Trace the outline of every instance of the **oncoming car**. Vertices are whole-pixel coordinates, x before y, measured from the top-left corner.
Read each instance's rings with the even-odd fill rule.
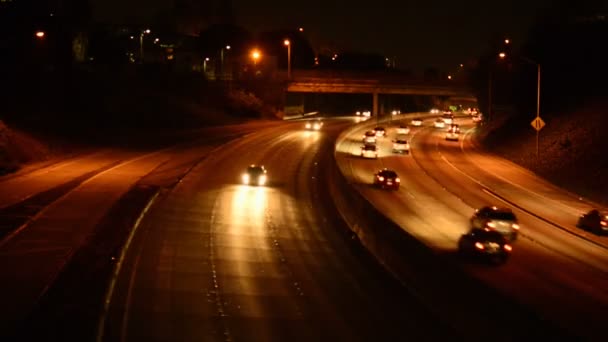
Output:
[[[365,158],[374,159],[378,158],[378,154],[377,147],[374,145],[365,145],[361,147],[361,154],[360,152],[361,157]]]
[[[393,140],[393,142],[392,149],[393,153],[402,153],[409,154],[410,148],[408,141],[401,137],[396,138],[398,139]]]
[[[263,165],[257,165],[253,164],[248,166],[245,172],[242,176],[242,180],[243,184],[250,185],[255,185],[262,186],[267,183],[267,171]]]
[[[473,228],[467,233],[461,236],[458,242],[458,250],[462,255],[472,257],[483,258],[494,264],[502,264],[507,260],[512,251],[512,246],[507,241],[503,235],[495,231],[489,231],[482,229]]]
[[[373,185],[384,189],[387,188],[389,189],[398,190],[400,185],[400,179],[395,171],[385,168],[378,171],[374,176]]]
[[[494,206],[486,206],[476,210],[470,220],[472,229],[480,229],[488,231],[496,231],[502,234],[508,241],[512,241],[516,240],[520,227],[517,218],[510,208],[501,208]]]
[[[305,124],[305,128],[308,130],[320,130],[323,125],[323,122],[320,120],[316,120],[314,121],[309,121]]]
[[[431,108],[433,109],[430,109],[430,113],[434,114],[438,114],[439,112],[439,110],[435,108]]]
[[[423,122],[424,121],[420,118],[414,118],[413,120],[412,118],[411,125],[417,127],[418,127],[422,126]]]

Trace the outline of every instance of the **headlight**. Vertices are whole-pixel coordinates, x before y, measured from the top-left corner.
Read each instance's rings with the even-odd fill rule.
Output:
[[[519,230],[520,226],[517,224],[512,224],[512,228],[518,230]]]
[[[384,177],[380,176],[378,177],[379,181],[384,181]]]
[[[261,175],[258,179],[258,185],[265,185],[267,180],[267,176],[265,175]]]
[[[400,182],[400,178],[396,178],[395,181],[395,182],[399,183]]]
[[[311,124],[309,123],[308,123],[304,126],[307,128],[311,128]]]
[[[483,244],[479,242],[476,242],[475,245],[476,248],[480,250],[483,250],[485,248]]]
[[[512,250],[512,246],[508,244],[505,244],[503,247],[506,251],[511,252]]]
[[[487,227],[494,228],[496,227],[496,224],[493,222],[488,222],[486,225]]]
[[[248,184],[249,184],[250,178],[249,174],[244,174],[243,173],[242,178],[243,183]]]
[[[315,130],[319,130],[320,128],[320,124],[314,124],[314,128]]]

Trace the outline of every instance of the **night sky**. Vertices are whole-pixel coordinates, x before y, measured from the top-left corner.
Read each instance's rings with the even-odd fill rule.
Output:
[[[447,71],[456,69],[458,64],[467,62],[479,55],[495,33],[507,32],[516,45],[522,41],[531,22],[537,11],[553,1],[549,0],[512,1],[472,0],[453,1],[449,0],[349,0],[232,0],[236,23],[254,32],[274,29],[303,27],[307,36],[315,48],[328,47],[338,50],[352,50],[377,53],[396,57],[398,67],[405,68],[421,69],[427,66],[435,66]],[[102,21],[120,22],[138,20],[151,20],[158,11],[166,11],[173,7],[173,0],[92,0],[95,17]],[[217,1],[181,0],[192,3],[210,21],[218,6]]]

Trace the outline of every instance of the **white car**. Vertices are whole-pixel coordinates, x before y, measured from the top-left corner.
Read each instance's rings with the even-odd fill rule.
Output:
[[[395,153],[402,153],[409,154],[410,149],[410,145],[409,144],[405,139],[399,138],[395,140],[393,140],[392,151]]]
[[[382,127],[377,127],[373,129],[375,130],[376,137],[384,137],[386,134],[386,130]]]
[[[403,135],[411,133],[410,132],[410,128],[406,126],[402,125],[397,128],[397,134],[399,135],[403,134]]]
[[[413,120],[412,118],[411,125],[414,126],[418,127],[422,126],[423,122],[424,121],[420,118],[414,118]]]
[[[458,141],[459,137],[459,132],[452,130],[448,130],[445,137],[445,140],[452,141]]]
[[[308,130],[320,130],[323,125],[323,122],[319,120],[315,120],[317,121],[310,121],[305,124],[305,128]]]
[[[361,157],[364,158],[374,159],[378,158],[378,154],[377,147],[374,145],[365,145],[361,147]]]
[[[443,119],[444,123],[449,125],[452,124],[454,119],[453,114],[449,113],[444,113],[442,116],[442,121]]]
[[[445,128],[445,122],[441,119],[439,118],[435,120],[433,125],[434,125],[435,128]]]

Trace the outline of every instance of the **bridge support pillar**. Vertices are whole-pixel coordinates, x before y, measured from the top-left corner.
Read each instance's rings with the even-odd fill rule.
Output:
[[[373,92],[373,100],[372,115],[375,116],[379,116],[379,96],[378,92]]]

